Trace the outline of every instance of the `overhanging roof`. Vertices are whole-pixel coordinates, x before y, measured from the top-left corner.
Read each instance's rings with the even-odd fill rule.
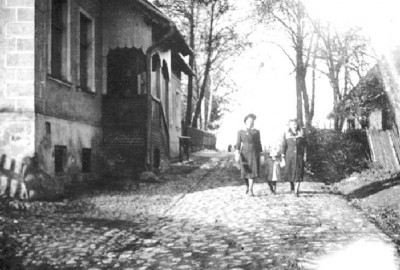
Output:
[[[146,0],[132,0],[131,3],[135,5],[139,9],[146,15],[150,18],[153,23],[164,25],[166,24],[170,25],[171,23],[174,25],[176,24],[157,7],[148,1]],[[178,29],[174,29],[174,33],[171,40],[169,40],[169,44],[176,49],[185,56],[193,53],[192,49],[189,47],[184,38]]]

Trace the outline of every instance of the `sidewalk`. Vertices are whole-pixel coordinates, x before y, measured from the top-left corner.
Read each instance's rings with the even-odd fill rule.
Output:
[[[14,265],[16,269],[208,269],[389,269],[399,269],[398,255],[394,244],[372,224],[365,219],[340,196],[324,193],[319,183],[303,183],[301,196],[297,198],[289,194],[287,184],[278,185],[278,195],[270,195],[266,184],[259,180],[255,186],[255,197],[246,197],[244,187],[230,155],[212,152],[196,153],[189,164],[177,164],[171,172],[161,177],[163,183],[141,185],[139,190],[123,192],[111,192],[57,204],[48,203],[46,210],[30,210],[25,213],[0,213],[0,228],[3,232],[0,236],[10,248],[6,249],[8,256],[4,261]],[[187,174],[183,175],[179,172],[180,165]],[[187,166],[194,166],[188,171]]]

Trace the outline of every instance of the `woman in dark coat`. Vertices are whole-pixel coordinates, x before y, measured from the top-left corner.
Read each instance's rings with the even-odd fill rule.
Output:
[[[262,149],[260,138],[260,132],[256,129],[254,129],[254,122],[257,117],[253,114],[248,114],[244,119],[246,130],[239,130],[237,138],[237,142],[235,146],[236,151],[235,154],[236,161],[240,162],[241,174],[241,178],[245,179],[246,187],[246,194],[249,194],[250,196],[254,196],[253,189],[253,180],[259,176],[260,162],[260,156]]]
[[[305,160],[306,162],[306,149],[307,145],[301,129],[298,125],[296,120],[289,120],[289,129],[284,135],[282,146],[282,155],[285,159],[285,181],[290,182],[291,193],[299,197],[299,191],[300,183],[303,179]]]

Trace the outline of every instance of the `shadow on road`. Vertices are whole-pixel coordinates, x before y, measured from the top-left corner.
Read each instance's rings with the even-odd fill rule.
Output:
[[[394,178],[396,179],[391,179],[382,181],[374,182],[357,189],[348,194],[349,197],[353,198],[362,199],[377,193],[383,190],[388,189],[394,186],[400,185],[400,178]]]

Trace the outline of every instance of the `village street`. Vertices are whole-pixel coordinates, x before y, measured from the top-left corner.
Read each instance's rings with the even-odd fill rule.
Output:
[[[255,197],[247,197],[237,169],[233,165],[232,156],[205,151],[194,159],[198,161],[186,166],[174,166],[170,172],[161,178],[162,183],[144,183],[126,192],[95,193],[89,197],[55,203],[33,203],[24,211],[6,211],[2,208],[0,212],[1,269],[199,269],[399,269],[398,253],[394,244],[372,224],[346,202],[342,196],[327,193],[320,183],[304,183],[299,199],[289,194],[287,185],[278,185],[278,195],[271,195],[265,183],[258,181],[255,187]]]

